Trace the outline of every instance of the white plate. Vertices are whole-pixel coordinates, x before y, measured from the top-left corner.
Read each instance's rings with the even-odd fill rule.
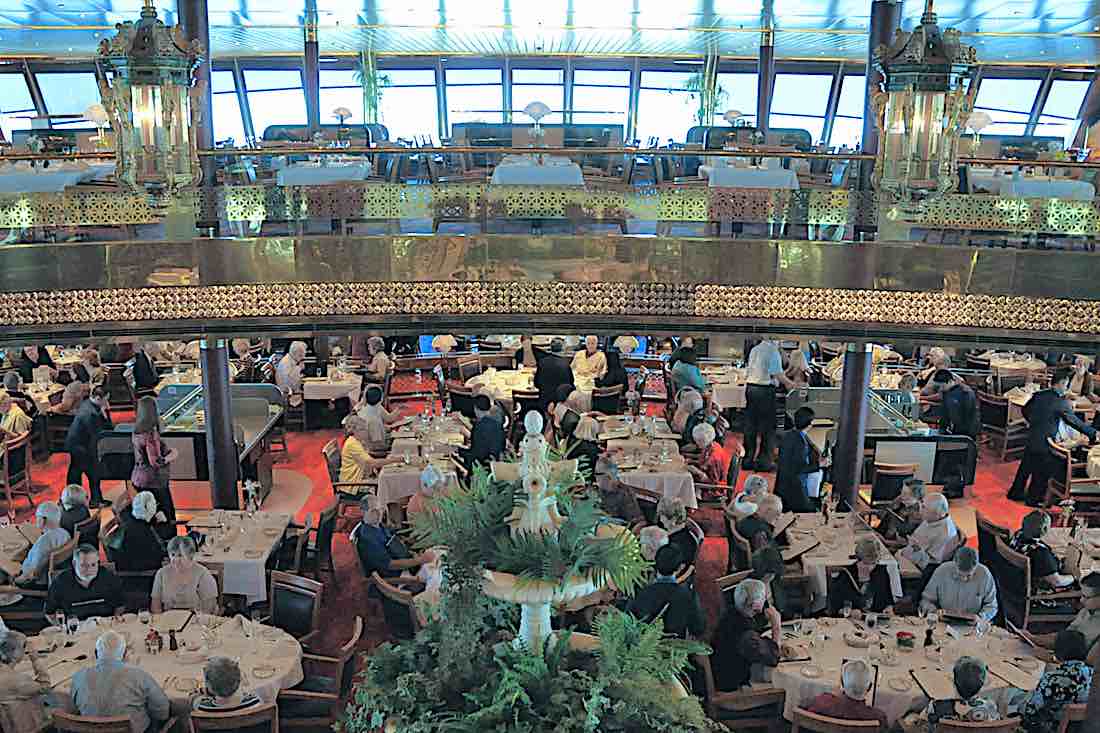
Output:
[[[275,668],[267,665],[259,665],[252,668],[252,676],[257,679],[266,679],[272,677],[275,673]]]
[[[909,692],[912,688],[912,682],[908,678],[902,677],[894,677],[889,680],[888,683],[889,688],[898,692]]]
[[[821,678],[823,672],[822,668],[814,664],[809,664],[801,667],[801,674],[805,677],[811,679]]]

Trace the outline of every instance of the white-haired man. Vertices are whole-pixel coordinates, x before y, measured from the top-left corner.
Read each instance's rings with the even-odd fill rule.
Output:
[[[809,712],[843,720],[877,720],[880,724],[882,732],[888,729],[888,719],[884,712],[867,704],[866,699],[874,680],[873,670],[864,660],[856,659],[844,663],[841,670],[842,690],[840,694],[829,692],[821,694],[812,700],[806,707]]]
[[[593,381],[604,376],[607,371],[606,355],[598,349],[598,338],[594,335],[590,335],[585,338],[585,349],[576,352],[571,363],[571,369],[575,379],[579,382]]]
[[[921,570],[933,565],[943,563],[952,556],[959,544],[960,535],[954,520],[950,517],[948,500],[942,493],[927,494],[923,503],[923,521],[909,537],[908,545],[899,551],[899,556],[908,559]]]
[[[775,639],[781,639],[781,620],[779,612],[767,603],[767,586],[759,579],[745,579],[734,588],[734,607],[726,612],[712,638],[713,651],[711,658],[716,688],[723,691],[736,691],[749,682],[752,666],[757,664],[768,667],[776,667],[780,658],[780,649]],[[771,629],[771,638],[764,637],[760,631]]]
[[[667,531],[660,527],[652,526],[648,526],[641,529],[639,533],[639,541],[640,551],[643,558],[650,562],[654,561],[658,550],[669,543],[669,536]]]
[[[993,576],[989,569],[979,563],[977,551],[971,547],[963,546],[957,550],[953,560],[940,564],[933,573],[922,594],[921,607],[926,610],[938,609],[953,615],[970,618],[981,618],[992,622],[998,611],[996,588]]]
[[[124,663],[126,648],[126,641],[118,632],[108,631],[98,637],[95,647],[96,664],[75,673],[71,686],[71,706],[82,716],[95,717],[128,716],[132,733],[144,733],[155,729],[154,724],[168,719],[170,712],[170,701],[156,681],[144,670]]]
[[[275,381],[277,386],[288,399],[291,404],[300,404],[302,400],[303,365],[306,357],[307,347],[303,341],[294,341],[289,346],[287,352],[280,360],[276,368]]]
[[[44,502],[39,504],[35,512],[36,524],[41,533],[30,548],[20,565],[5,568],[6,573],[11,576],[14,583],[18,585],[31,585],[39,583],[45,584],[50,554],[69,541],[71,535],[60,526],[62,514],[60,507],[54,502]]]

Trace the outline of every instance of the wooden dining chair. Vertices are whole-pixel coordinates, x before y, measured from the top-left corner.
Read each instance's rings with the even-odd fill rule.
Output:
[[[339,506],[338,501],[322,511],[318,518],[317,525],[313,532],[313,539],[306,544],[303,560],[307,573],[312,573],[315,579],[320,580],[321,571],[335,574],[332,551],[332,543],[336,528],[337,512]]]
[[[475,420],[474,407],[474,394],[472,389],[457,385],[449,385],[448,392],[451,403],[452,410],[463,415],[471,420]]]
[[[900,495],[902,486],[906,480],[914,477],[919,467],[915,464],[901,464],[885,463],[876,461],[873,465],[872,481],[870,503],[872,507],[884,503],[891,502]]]
[[[593,411],[607,415],[616,415],[622,412],[622,406],[623,385],[619,384],[612,387],[598,387],[594,388],[591,394],[591,406]]]
[[[1001,559],[997,551],[996,541],[998,538],[1007,543],[1011,536],[1011,530],[992,523],[982,512],[975,510],[975,518],[977,533],[979,562],[987,567],[996,575],[1000,566]]]
[[[377,493],[378,478],[368,478],[358,482],[340,482],[340,475],[342,460],[341,447],[337,439],[333,438],[326,443],[322,449],[322,457],[328,473],[333,494],[337,501],[336,509],[337,521],[345,519],[347,509],[358,507],[363,496]]]
[[[1006,719],[980,722],[972,722],[944,719],[939,722],[936,727],[936,733],[1015,733],[1021,724],[1021,720],[1018,716]]]
[[[279,711],[276,703],[269,703],[233,712],[209,712],[195,710],[191,712],[191,733],[225,733],[244,730],[250,733],[279,733]]]
[[[720,593],[725,593],[731,591],[742,581],[751,577],[753,571],[750,569],[732,573],[716,578],[714,582]]]
[[[481,374],[483,369],[481,361],[479,357],[467,358],[459,359],[457,363],[457,367],[459,379],[463,384],[470,379]]]
[[[376,571],[371,573],[371,581],[382,596],[384,616],[391,633],[400,638],[412,638],[421,628],[420,619],[413,599],[415,593],[405,588],[410,586],[418,590],[421,583],[415,579],[409,580],[398,578],[382,578]]]
[[[1009,400],[1005,397],[978,390],[976,392],[982,431],[1003,461],[1022,453],[1025,449],[1029,430],[1027,422],[1022,419],[1010,420]]]
[[[13,438],[4,441],[0,456],[2,463],[0,470],[0,485],[4,491],[9,513],[14,513],[14,502],[17,497],[25,497],[30,507],[34,507],[31,479],[31,432],[24,432]]]
[[[791,733],[801,733],[801,731],[811,731],[815,733],[876,733],[881,727],[878,720],[850,720],[831,717],[814,713],[799,706],[793,712]]]
[[[1077,461],[1072,452],[1048,437],[1051,471],[1044,499],[1044,506],[1050,507],[1070,498],[1076,503],[1075,514],[1088,517],[1100,514],[1100,481],[1087,476],[1087,461]]]
[[[1076,616],[1081,597],[1081,591],[1076,590],[1053,592],[1043,592],[1034,590],[1032,573],[1028,556],[1013,550],[1002,538],[996,537],[996,549],[1001,561],[997,579],[1000,590],[1000,603],[1006,620],[1022,630],[1029,631],[1032,624],[1068,624]],[[1033,612],[1033,604],[1040,600],[1051,601],[1058,605],[1054,608],[1040,608],[1039,612]]]
[[[53,721],[53,730],[57,733],[131,733],[130,716],[91,717],[73,714],[54,709],[51,713]],[[176,717],[171,717],[155,729],[160,733],[168,733],[175,728],[177,721]]]
[[[87,544],[97,548],[99,547],[99,534],[101,527],[101,511],[97,509],[91,512],[88,518],[74,525],[74,535],[78,540],[78,544]]]
[[[269,594],[268,598],[270,615],[263,623],[279,628],[293,636],[304,646],[320,632],[322,595],[324,587],[322,583],[281,571],[276,570],[271,572]]]
[[[731,692],[716,690],[709,654],[696,654],[692,656],[704,684],[703,704],[707,716],[729,729],[738,731],[749,730],[778,731],[782,723],[782,712],[785,700],[785,692],[782,688],[750,687]]]
[[[1057,733],[1069,733],[1071,727],[1075,724],[1083,723],[1087,718],[1086,713],[1087,707],[1087,703],[1073,703],[1065,706],[1058,726]]]
[[[283,690],[278,695],[280,726],[285,730],[308,729],[331,729],[339,716],[343,700],[349,699],[357,670],[359,643],[362,637],[364,626],[362,617],[356,616],[353,634],[333,657],[303,653],[302,664],[307,677],[294,688]]]

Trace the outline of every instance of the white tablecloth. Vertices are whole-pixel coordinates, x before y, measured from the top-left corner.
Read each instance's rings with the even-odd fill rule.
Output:
[[[174,372],[170,372],[163,375],[154,390],[157,394],[167,386],[174,385],[193,385],[197,386],[202,384],[202,374],[200,370],[196,369],[188,369],[178,373]]]
[[[303,397],[307,400],[334,400],[346,397],[350,399],[353,404],[358,401],[362,383],[362,376],[353,374],[341,380],[331,381],[327,378],[307,378],[303,380]]]
[[[828,638],[812,647],[804,631],[801,639],[784,638],[784,643],[796,647],[800,656],[809,656],[822,673],[818,678],[804,676],[803,671],[810,662],[781,663],[771,671],[771,684],[786,691],[784,718],[791,720],[796,707],[807,703],[819,694],[838,690],[840,686],[840,668],[845,659],[861,658],[879,666],[877,687],[874,691],[874,706],[884,712],[891,724],[910,711],[923,709],[929,702],[910,675],[911,671],[929,668],[943,675],[943,684],[950,685],[951,667],[959,656],[970,655],[996,663],[1030,657],[1029,650],[1024,643],[1002,629],[996,629],[979,641],[972,633],[957,640],[951,640],[942,624],[936,629],[935,638],[942,643],[943,661],[935,662],[927,659],[922,648],[926,627],[921,619],[895,618],[888,628],[882,630],[888,649],[893,649],[898,630],[908,631],[916,636],[916,648],[910,652],[896,654],[897,662],[892,667],[870,660],[868,649],[849,646],[844,640],[844,634],[854,630],[850,621],[839,619],[817,620],[815,635],[825,634]],[[982,694],[991,697],[1003,714],[1012,689],[1007,682],[991,673]],[[1043,665],[1032,658],[1035,668],[1031,673],[1019,672],[1021,677],[1033,679],[1032,690],[1041,676]],[[892,687],[892,680],[903,680],[902,685],[908,684],[909,689],[900,692]]]
[[[67,187],[86,181],[101,179],[113,173],[115,169],[114,165],[93,165],[76,167],[58,166],[56,164],[47,169],[8,165],[0,166],[0,193],[10,194],[46,192],[61,192]]]
[[[203,645],[203,629],[196,616],[177,637],[181,651],[168,651],[168,630],[181,628],[190,614],[186,611],[170,611],[152,616],[151,625],[142,625],[133,614],[127,614],[120,622],[100,618],[95,626],[86,622],[72,639],[76,643],[70,648],[61,647],[43,657],[56,692],[66,697],[71,693],[71,676],[94,663],[96,638],[110,628],[129,638],[127,662],[148,672],[162,688],[171,701],[173,714],[184,715],[184,725],[176,730],[186,729],[190,704],[190,693],[202,683],[204,666],[209,656],[223,656],[239,659],[242,689],[253,691],[266,702],[274,702],[280,690],[292,688],[303,680],[302,649],[298,641],[280,629],[259,625],[252,639],[245,638],[238,618],[218,618],[216,650]],[[144,640],[151,626],[159,630],[165,641],[164,651],[153,655],[146,651]],[[86,655],[86,661],[71,662],[77,655]],[[184,644],[196,646],[192,651],[182,650]],[[29,663],[25,661],[26,672],[30,672]],[[41,644],[42,640],[36,639],[32,644]]]
[[[505,370],[489,369],[465,381],[465,386],[471,389],[486,388],[495,399],[505,402],[511,402],[513,389],[529,391],[534,390],[534,369]]]
[[[1044,176],[1026,176],[1018,178],[988,169],[971,169],[969,172],[972,188],[977,191],[983,191],[1009,197],[1036,198],[1060,198],[1074,200],[1092,200],[1095,196],[1095,189],[1092,183],[1069,178]]]
[[[800,187],[796,172],[792,170],[785,169],[739,168],[726,165],[711,166],[707,171],[709,187],[780,189],[798,190]]]
[[[9,524],[0,527],[0,569],[11,575],[17,575],[19,571],[19,566],[27,551],[33,543],[41,535],[41,531],[33,524]]]
[[[420,485],[420,475],[425,467],[418,462],[409,465],[399,464],[391,464],[386,466],[379,472],[377,497],[385,504],[395,503],[416,493]],[[437,467],[443,475],[448,489],[457,484],[457,476],[452,465],[448,462],[436,462]]]
[[[535,185],[584,186],[583,175],[580,166],[563,157],[547,155],[543,157],[543,163],[539,163],[534,155],[521,156],[509,154],[495,168],[490,180],[491,185]]]
[[[1044,372],[1048,367],[1046,363],[1039,359],[1028,355],[1022,355],[1007,353],[987,352],[981,356],[989,359],[991,369],[1024,369],[1035,372]]]
[[[312,185],[321,185],[347,182],[362,181],[371,175],[371,165],[365,161],[363,163],[322,166],[300,163],[289,166],[277,172],[277,184],[281,186]]]
[[[665,497],[679,497],[685,508],[698,508],[693,475],[679,463],[665,468],[660,468],[651,470],[643,469],[624,471],[620,474],[620,480],[625,484],[633,487],[646,489],[651,492],[660,494]]]
[[[220,536],[211,540],[211,529],[207,527],[198,530],[207,534],[208,540],[196,558],[205,566],[222,569],[223,593],[242,595],[251,603],[263,602],[267,600],[266,562],[281,540],[292,518],[290,514],[260,512],[249,519],[243,512],[215,510],[196,514],[190,525],[196,527],[205,524],[215,524],[223,519],[227,527],[227,534],[222,537],[219,529],[214,532]]]
[[[64,392],[65,386],[57,383],[51,383],[43,389],[33,385],[26,386],[24,390],[35,402],[40,412],[46,411],[52,405],[51,397]]]

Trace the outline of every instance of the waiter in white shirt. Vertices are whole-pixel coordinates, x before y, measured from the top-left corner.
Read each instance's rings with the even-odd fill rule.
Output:
[[[607,365],[605,353],[598,349],[598,338],[594,335],[588,335],[585,340],[585,349],[576,352],[571,364],[571,368],[575,379],[582,381],[599,379],[607,373]]]
[[[302,403],[302,369],[306,357],[307,347],[305,343],[300,341],[295,341],[290,344],[287,352],[277,364],[275,378],[276,385],[287,397],[289,404],[297,405]]]
[[[780,351],[775,341],[765,339],[751,349],[748,359],[747,372],[745,423],[745,457],[742,465],[744,469],[765,472],[773,471],[775,467],[772,458],[776,424],[776,390],[779,383],[790,389],[794,384],[784,373]]]

